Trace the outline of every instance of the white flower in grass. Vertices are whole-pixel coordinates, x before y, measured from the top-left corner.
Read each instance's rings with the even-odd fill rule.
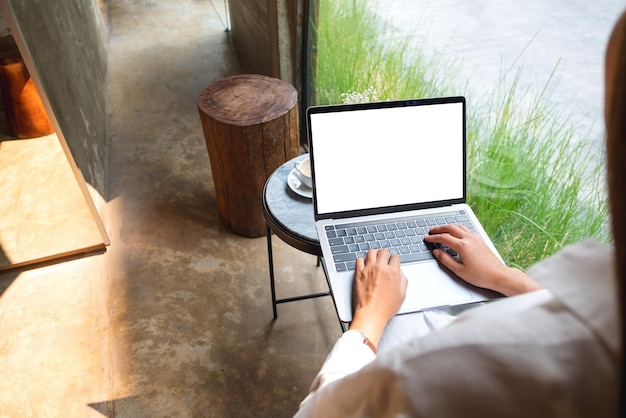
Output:
[[[362,92],[357,92],[349,90],[345,93],[342,93],[341,96],[343,104],[348,104],[365,103],[372,102],[378,100],[377,92],[375,91],[373,87],[369,87],[369,88]]]

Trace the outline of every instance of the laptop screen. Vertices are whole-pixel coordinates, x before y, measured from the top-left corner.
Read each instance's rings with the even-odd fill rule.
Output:
[[[458,202],[465,200],[465,101],[462,97],[355,105],[346,105],[311,108],[308,113],[309,137],[314,173],[316,215],[350,211],[367,211],[379,208],[412,205],[427,207],[429,203],[451,200]]]

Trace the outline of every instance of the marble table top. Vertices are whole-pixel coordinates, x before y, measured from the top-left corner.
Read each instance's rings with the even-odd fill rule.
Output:
[[[273,232],[281,239],[297,249],[316,255],[321,255],[318,237],[316,233],[312,200],[293,191],[288,184],[288,177],[294,166],[295,162],[306,158],[309,154],[303,154],[288,161],[282,165],[271,174],[266,183],[263,194],[263,200],[265,216]]]

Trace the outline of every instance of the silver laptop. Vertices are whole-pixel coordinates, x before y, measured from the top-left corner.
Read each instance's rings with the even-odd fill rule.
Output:
[[[317,106],[307,108],[307,119],[313,182],[313,197],[315,221],[330,284],[340,320],[348,322],[352,321],[352,286],[356,259],[364,256],[369,248],[386,248],[400,256],[402,269],[408,280],[407,295],[399,313],[413,312],[431,308],[476,302],[500,296],[493,292],[471,286],[441,265],[433,258],[431,244],[426,244],[422,238],[433,225],[459,222],[479,234],[495,254],[499,255],[480,223],[466,202],[466,102],[463,96],[343,105]]]

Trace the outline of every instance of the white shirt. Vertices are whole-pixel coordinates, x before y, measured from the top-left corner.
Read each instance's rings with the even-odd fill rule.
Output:
[[[585,240],[532,267],[528,273],[547,289],[500,300],[466,312],[448,326],[375,357],[356,331],[348,331],[338,340],[312,385],[310,394],[302,403],[296,417],[397,417],[420,416],[453,417],[465,416],[558,417],[585,416],[599,417],[618,416],[618,402],[620,342],[617,298],[614,281],[612,252],[594,240]]]

